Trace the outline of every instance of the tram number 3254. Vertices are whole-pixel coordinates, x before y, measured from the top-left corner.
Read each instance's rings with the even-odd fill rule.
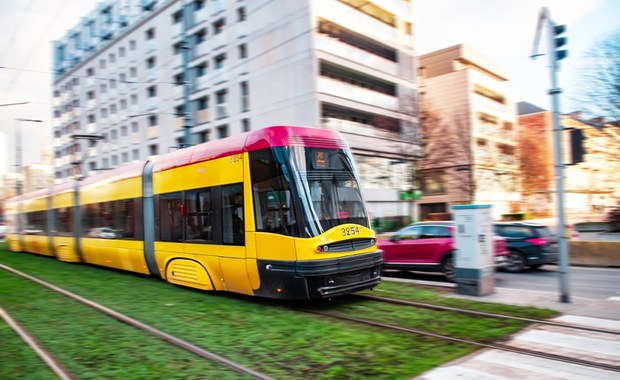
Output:
[[[341,228],[342,237],[343,236],[352,236],[359,235],[360,233],[359,227],[343,227],[345,228]]]

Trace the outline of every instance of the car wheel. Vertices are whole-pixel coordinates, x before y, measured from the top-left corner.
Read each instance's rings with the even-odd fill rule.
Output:
[[[510,251],[508,264],[505,268],[505,270],[509,272],[514,273],[522,272],[525,266],[525,259],[523,255],[519,252],[514,251]]]
[[[456,270],[454,264],[454,259],[453,255],[449,255],[442,260],[441,265],[441,271],[447,279],[451,282],[455,282],[456,280]]]

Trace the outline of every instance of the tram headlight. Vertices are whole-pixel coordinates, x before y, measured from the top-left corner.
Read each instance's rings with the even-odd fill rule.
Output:
[[[327,245],[323,245],[321,246],[317,246],[316,251],[319,253],[324,252],[328,252],[329,250],[329,246]]]

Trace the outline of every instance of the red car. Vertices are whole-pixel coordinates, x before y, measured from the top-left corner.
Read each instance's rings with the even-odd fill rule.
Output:
[[[383,269],[394,269],[424,271],[442,272],[448,280],[455,281],[456,273],[454,265],[454,222],[423,222],[408,226],[398,231],[387,240],[379,240],[378,246],[384,253]],[[494,235],[495,257],[495,267],[505,267],[509,261],[509,254],[505,240],[501,237]]]

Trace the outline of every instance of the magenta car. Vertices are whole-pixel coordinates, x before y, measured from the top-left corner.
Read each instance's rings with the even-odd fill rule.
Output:
[[[394,269],[439,272],[443,273],[448,280],[455,281],[456,273],[454,265],[454,222],[423,222],[408,226],[398,231],[387,240],[379,240],[378,246],[384,253],[383,269]],[[509,252],[503,238],[495,235],[494,245],[495,249],[495,264],[497,268],[505,267],[509,261]]]

